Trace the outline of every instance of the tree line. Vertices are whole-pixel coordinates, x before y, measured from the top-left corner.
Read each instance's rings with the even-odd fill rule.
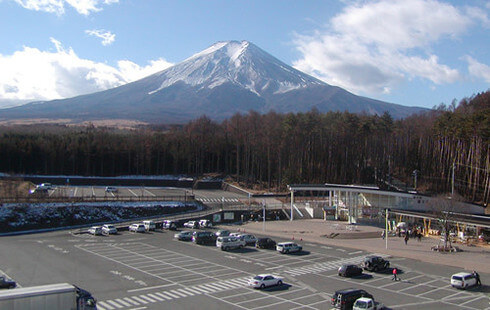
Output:
[[[0,171],[8,173],[99,176],[184,174],[194,176],[212,173],[229,176],[245,186],[274,190],[283,190],[287,184],[308,183],[378,184],[388,186],[396,179],[405,183],[405,189],[414,186],[414,170],[417,174],[417,189],[435,193],[455,191],[469,200],[484,204],[488,202],[490,194],[490,92],[485,92],[446,106],[442,104],[427,112],[395,121],[387,112],[381,116],[343,112],[321,113],[315,110],[304,113],[279,114],[274,112],[260,114],[252,111],[246,114],[237,114],[220,123],[203,116],[184,125],[148,126],[130,130],[89,126],[77,127],[58,125],[0,126]]]

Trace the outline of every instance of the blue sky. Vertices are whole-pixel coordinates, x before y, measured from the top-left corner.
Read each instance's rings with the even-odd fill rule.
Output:
[[[298,1],[282,0],[217,1],[117,0],[0,0],[0,107],[11,106],[22,102],[65,98],[118,86],[157,72],[177,63],[219,41],[234,40],[248,40],[284,62],[333,85],[339,86],[355,94],[409,106],[421,106],[430,108],[441,103],[450,104],[453,99],[459,100],[490,89],[490,1],[383,0],[379,1],[319,0]]]

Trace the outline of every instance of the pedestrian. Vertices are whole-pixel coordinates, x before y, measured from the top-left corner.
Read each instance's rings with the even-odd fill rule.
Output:
[[[385,238],[385,230],[383,230],[381,234],[382,239],[384,240]]]
[[[392,281],[398,281],[399,279],[397,277],[398,272],[397,268],[393,268],[392,275],[393,273]]]
[[[417,238],[420,243],[421,241],[422,233],[420,232],[417,233]]]
[[[475,271],[472,272],[474,276],[475,277],[477,282],[476,285],[481,285],[480,275]]]
[[[406,246],[409,239],[409,237],[407,233],[404,238],[404,239]]]

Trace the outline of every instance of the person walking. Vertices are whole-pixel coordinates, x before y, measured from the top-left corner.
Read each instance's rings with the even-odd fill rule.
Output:
[[[398,281],[399,279],[397,277],[398,272],[397,268],[393,268],[392,275],[393,273],[392,281]]]
[[[475,277],[477,282],[476,285],[480,285],[481,287],[481,284],[480,275],[475,271],[472,272],[474,276]]]
[[[383,230],[381,234],[382,239],[384,240],[385,238],[385,230]]]
[[[404,239],[406,246],[407,244],[407,243],[409,239],[408,233],[407,235],[406,233]]]

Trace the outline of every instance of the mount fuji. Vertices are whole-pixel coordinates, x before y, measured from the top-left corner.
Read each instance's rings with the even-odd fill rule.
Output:
[[[0,120],[25,119],[62,119],[74,122],[102,120],[131,120],[152,123],[183,123],[204,115],[218,121],[226,119],[237,113],[246,113],[253,110],[263,114],[273,110],[278,113],[305,112],[316,108],[319,112],[335,111],[348,111],[353,113],[382,114],[387,111],[395,118],[402,118],[423,110],[423,108],[402,106],[355,95],[339,87],[332,86],[287,65],[248,41],[227,41],[216,43],[208,48],[167,69],[134,82],[100,92],[64,99],[40,102],[34,102],[20,106],[0,110]]]

